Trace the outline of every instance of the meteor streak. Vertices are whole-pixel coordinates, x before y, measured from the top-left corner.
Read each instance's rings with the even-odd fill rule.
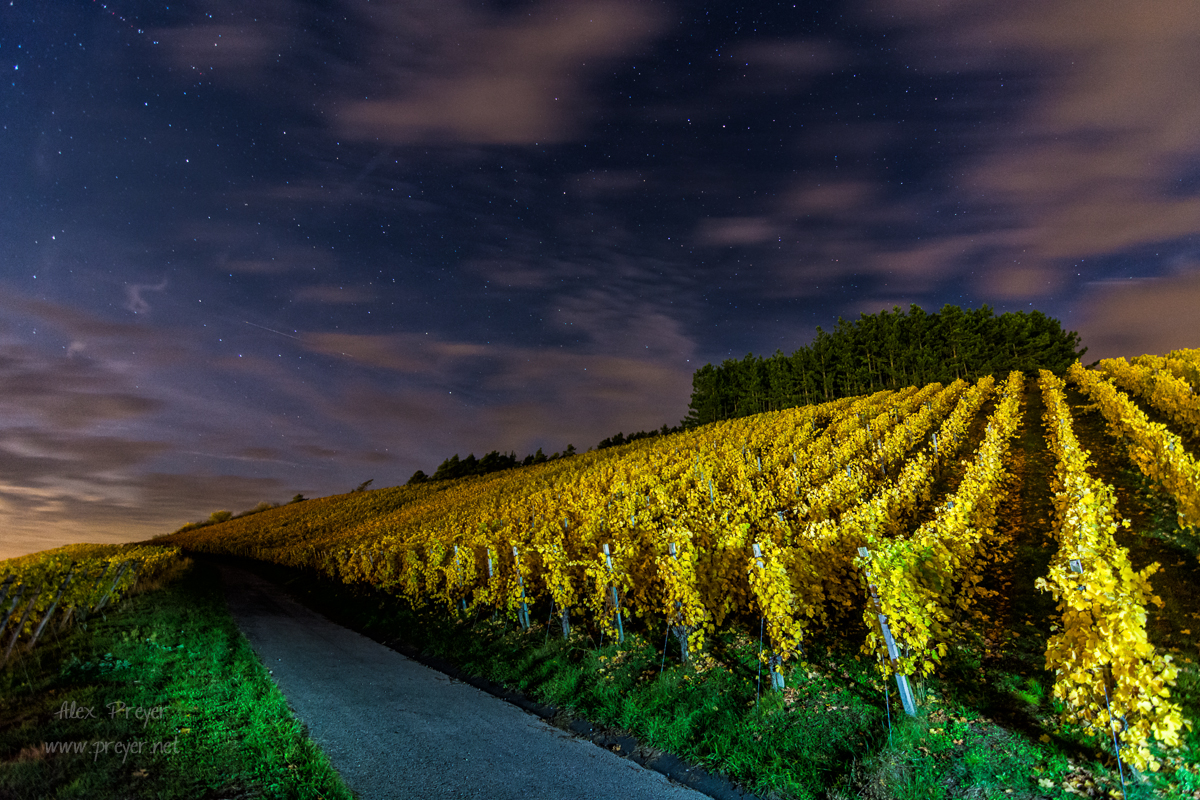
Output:
[[[299,336],[292,335],[259,325],[245,320],[244,323],[282,336],[299,340]]]

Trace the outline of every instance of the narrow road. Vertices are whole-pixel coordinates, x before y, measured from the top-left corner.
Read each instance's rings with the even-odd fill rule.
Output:
[[[430,669],[370,639],[334,623],[290,598],[282,589],[243,569],[221,566],[230,611],[295,712],[347,784],[362,800],[460,798],[566,800],[606,799],[705,800],[707,796],[668,781],[666,777],[569,734],[485,692]]]

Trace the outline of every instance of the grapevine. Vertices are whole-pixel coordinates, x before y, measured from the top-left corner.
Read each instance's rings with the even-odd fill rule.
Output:
[[[1164,425],[1151,422],[1136,404],[1093,371],[1086,370],[1077,362],[1069,368],[1067,374],[1097,405],[1108,423],[1110,430],[1125,441],[1131,458],[1143,473],[1160,484],[1176,499],[1179,526],[1194,528],[1200,524],[1200,465],[1193,456],[1186,452],[1180,437],[1168,431]]]
[[[956,608],[963,608],[993,593],[981,586],[990,536],[996,521],[996,511],[1004,497],[1005,455],[1020,422],[1020,406],[1024,377],[1016,371],[1009,376],[983,439],[954,494],[937,508],[935,516],[906,538],[891,538],[868,535],[870,558],[858,557],[855,564],[864,572],[869,565],[885,614],[897,639],[904,642],[910,653],[896,667],[901,674],[929,675],[947,651],[945,643]],[[873,617],[874,608],[864,610],[869,633],[863,651],[877,652],[883,643]],[[884,662],[882,666],[886,678],[891,666]]]
[[[1069,706],[1068,718],[1106,737],[1118,734],[1126,745],[1124,758],[1138,769],[1156,771],[1161,766],[1148,747],[1152,738],[1171,748],[1179,745],[1181,729],[1191,724],[1182,717],[1180,706],[1169,699],[1178,672],[1170,655],[1158,654],[1146,635],[1146,603],[1163,604],[1151,591],[1150,579],[1160,566],[1155,563],[1136,573],[1130,564],[1127,551],[1112,539],[1117,527],[1130,525],[1118,519],[1114,489],[1088,474],[1089,458],[1074,436],[1061,380],[1042,370],[1041,385],[1047,409],[1045,419],[1049,443],[1058,461],[1054,477],[1055,533],[1059,546],[1047,576],[1037,580],[1038,589],[1051,592],[1058,602],[1062,625],[1047,643],[1047,667],[1055,673],[1054,695]]]
[[[1123,388],[1143,398],[1155,409],[1183,428],[1187,434],[1193,437],[1200,436],[1200,397],[1190,384],[1167,371],[1137,364],[1131,364],[1122,358],[1099,361],[1100,370],[1112,381]]]

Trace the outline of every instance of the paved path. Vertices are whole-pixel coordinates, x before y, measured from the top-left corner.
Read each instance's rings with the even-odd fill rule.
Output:
[[[457,798],[569,800],[706,800],[707,796],[668,781],[666,777],[562,731],[496,697],[430,669],[370,639],[334,623],[290,598],[282,589],[249,572],[233,567],[220,567],[231,613],[297,715],[345,781],[363,800]]]

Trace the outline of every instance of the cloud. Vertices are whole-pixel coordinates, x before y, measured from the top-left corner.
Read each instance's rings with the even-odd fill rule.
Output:
[[[322,412],[358,428],[390,432],[387,445],[428,471],[463,442],[473,442],[480,452],[495,449],[530,452],[540,445],[558,450],[569,441],[582,448],[620,430],[630,431],[679,421],[689,397],[696,347],[680,320],[657,305],[634,299],[628,289],[605,287],[554,298],[546,319],[547,330],[575,342],[568,348],[448,341],[431,334],[366,335],[330,333],[306,335],[303,342],[313,351],[395,373],[402,381],[389,390],[363,375],[346,384],[343,392],[323,405]]]
[[[160,29],[152,32],[155,38],[163,44],[178,69],[199,71],[206,75],[215,69],[221,70],[221,78],[248,77],[247,73],[257,72],[285,46],[286,39],[293,31],[287,26],[255,21],[254,23],[237,25],[197,24],[171,29]]]
[[[434,337],[414,333],[373,335],[334,333],[316,333],[302,335],[302,342],[312,352],[344,358],[372,367],[413,374],[438,374],[442,370],[463,359],[492,355],[500,352],[500,348],[461,342],[447,342]]]
[[[1200,197],[1178,190],[1181,178],[1200,159],[1200,95],[1186,77],[1200,74],[1200,18],[1190,0],[1168,0],[1150,5],[1134,0],[1110,0],[1099,7],[1085,0],[996,4],[980,0],[929,3],[890,2],[866,4],[865,20],[884,27],[904,26],[901,47],[916,66],[933,75],[955,70],[987,71],[997,81],[1024,75],[1032,91],[1027,102],[977,140],[978,150],[963,166],[961,193],[1001,208],[1019,222],[1021,247],[1028,247],[1023,266],[998,282],[990,275],[982,283],[1004,294],[1051,294],[1062,282],[1036,277],[1079,258],[1132,252],[1148,246],[1166,244],[1200,233]]]
[[[4,519],[5,535],[0,542],[0,559],[79,542],[117,543],[142,540],[177,529],[187,522],[207,518],[212,511],[222,509],[237,511],[249,509],[263,500],[280,501],[293,489],[274,479],[192,473],[184,474],[150,472],[125,479],[119,487],[127,496],[113,496],[112,490],[89,491],[67,481],[40,487],[0,483],[0,518]]]
[[[478,383],[465,392],[413,385],[385,392],[375,382],[356,381],[346,384],[341,394],[329,402],[326,413],[349,424],[388,432],[388,446],[405,454],[405,461],[428,472],[465,443],[478,455],[493,449],[524,454],[545,446],[558,451],[569,442],[582,449],[619,430],[629,432],[679,421],[691,390],[692,364],[672,364],[658,359],[534,350],[511,349],[500,355]]]
[[[581,357],[601,354],[634,359],[640,362],[651,360],[679,363],[695,356],[696,344],[687,333],[682,322],[658,305],[636,299],[625,292],[595,288],[555,299],[555,310],[550,315],[550,323],[556,328],[569,329],[573,335],[583,337]],[[675,314],[680,314],[683,309],[678,307]]]
[[[116,322],[104,319],[96,315],[60,304],[23,296],[7,288],[0,294],[0,308],[11,315],[35,320],[52,327],[80,342],[95,338],[120,339],[125,342],[136,342],[140,344],[154,339],[155,335],[150,328],[126,321]]]
[[[817,77],[831,75],[850,66],[856,59],[848,49],[833,41],[802,37],[795,39],[767,39],[759,38],[734,43],[728,53],[731,63],[738,65],[736,77],[725,81],[718,91],[723,94],[761,97],[765,94],[779,95],[809,91]]]
[[[808,122],[796,143],[815,165],[778,191],[773,205],[756,205],[754,215],[702,221],[695,234],[701,244],[757,246],[755,265],[770,270],[769,288],[786,297],[815,297],[843,284],[864,285],[872,293],[923,302],[953,281],[982,302],[1053,301],[1094,271],[1159,250],[1167,263],[1200,234],[1200,197],[1194,188],[1195,165],[1200,162],[1200,95],[1182,76],[1200,74],[1200,18],[1187,0],[1172,0],[1150,7],[1132,0],[1111,0],[1100,10],[1083,0],[998,5],[980,0],[859,3],[858,21],[887,33],[904,63],[947,85],[946,113],[922,111],[903,123],[908,130],[929,126],[930,140],[951,135],[964,146],[929,165],[932,176],[898,184],[894,164],[912,159],[912,138],[898,137],[896,123],[869,119]],[[757,55],[758,64],[787,63],[788,49],[773,57],[767,43]],[[986,115],[987,124],[964,126],[961,115]],[[838,155],[838,173],[815,163]],[[832,65],[842,56],[834,49],[825,54]]]
[[[813,183],[807,181],[797,185],[787,192],[782,202],[782,209],[784,213],[797,216],[814,215],[842,215],[859,212],[878,200],[878,188],[872,181],[858,180],[829,180]]]
[[[167,287],[167,281],[165,277],[159,284],[139,284],[127,285],[125,289],[127,301],[125,308],[136,314],[144,314],[150,312],[150,306],[141,295],[146,291],[164,291]]]
[[[270,276],[303,270],[318,273],[335,270],[340,264],[337,255],[312,243],[310,236],[292,220],[294,211],[280,209],[277,199],[271,197],[275,186],[262,191],[244,191],[234,196],[252,211],[220,222],[194,218],[182,221],[171,228],[170,248],[175,252],[183,252],[191,263],[208,266],[220,272]],[[248,218],[253,214],[260,214],[267,219],[275,218],[277,223],[268,226]],[[331,191],[324,201],[336,200]],[[279,225],[279,217],[288,221]]]
[[[0,407],[7,425],[36,420],[64,429],[80,429],[97,423],[134,419],[152,414],[162,408],[161,400],[135,390],[128,378],[98,362],[77,354],[46,359],[26,345],[0,343]]]
[[[0,449],[5,455],[0,465],[0,480],[7,482],[40,482],[64,479],[79,481],[94,475],[110,476],[115,473],[141,463],[165,450],[167,445],[162,442],[135,440],[112,436],[77,434],[63,434],[32,427],[0,429]]]
[[[1042,263],[1033,266],[1007,265],[994,267],[978,282],[987,297],[1002,300],[1021,300],[1041,298],[1053,294],[1065,284],[1063,272]]]
[[[1200,268],[1193,267],[1189,270],[1165,277],[1134,280],[1115,280],[1088,284],[1072,315],[1065,320],[1065,327],[1076,328],[1088,350],[1084,360],[1113,357],[1130,357],[1148,353],[1162,354],[1175,349],[1200,346],[1200,315],[1196,311],[1200,306]]]
[[[371,66],[370,91],[380,98],[344,100],[335,108],[336,125],[344,136],[396,144],[459,142],[483,144],[524,144],[570,140],[587,114],[585,79],[609,59],[630,53],[656,35],[664,21],[661,14],[649,4],[614,0],[542,3],[531,12],[500,18],[457,7],[444,9],[442,23],[397,4],[371,15],[380,39],[372,52],[396,55]],[[397,51],[393,44],[397,40],[419,40],[423,52]]]
[[[128,522],[128,514],[137,514],[144,497],[130,478],[130,472],[167,449],[166,443],[68,431],[60,432],[33,427],[7,427],[0,431],[0,514],[5,532],[0,542],[0,559],[76,541],[129,541],[131,529],[120,530],[122,522]],[[113,525],[103,525],[107,518]]]
[[[761,68],[784,74],[790,77],[832,72],[845,67],[853,60],[851,54],[835,42],[804,37],[796,39],[757,39],[735,45],[732,52],[733,59],[747,62],[748,66]]]
[[[266,408],[248,404],[236,381],[221,382],[219,362],[194,342],[178,345],[172,329],[142,323],[112,322],[89,313],[0,291],[0,313],[21,325],[0,325],[0,432],[0,558],[74,541],[128,541],[173,529],[213,501],[220,507],[247,508],[262,499],[284,499],[302,486],[283,491],[284,478],[303,465],[306,473],[335,481],[338,464],[312,463],[290,445],[308,443],[317,435],[303,414],[278,412],[312,408],[314,390],[272,360],[256,369],[255,391],[276,394]],[[346,458],[359,465],[378,458],[366,436]],[[189,451],[199,447],[209,452],[198,457]]]
[[[533,359],[503,375],[505,385],[539,386],[543,390],[538,396],[527,392],[524,397],[481,410],[481,424],[488,429],[503,431],[507,438],[530,447],[539,440],[556,449],[569,440],[582,450],[619,430],[626,432],[657,427],[663,423],[676,424],[686,407],[691,387],[692,365],[685,363],[675,365],[658,360],[613,356],[573,356]]]
[[[753,245],[776,239],[778,235],[778,229],[774,220],[764,217],[730,217],[728,218],[709,218],[701,220],[696,235],[697,240],[703,245],[718,246]]]
[[[376,296],[374,291],[366,287],[324,286],[310,286],[300,288],[293,293],[293,302],[333,305],[366,303],[374,300]]]
[[[157,49],[174,68],[182,73],[185,80],[193,80],[203,74],[203,80],[218,80],[247,88],[261,86],[265,71],[275,64],[282,55],[294,49],[312,49],[315,43],[305,26],[298,6],[290,0],[256,0],[250,14],[246,5],[231,0],[211,0],[193,19],[178,27],[152,29],[149,37],[161,46]],[[220,21],[233,19],[235,23]]]
[[[463,264],[464,271],[481,275],[498,286],[509,288],[529,289],[549,286],[553,282],[554,262],[551,258],[540,261],[520,259],[510,257],[493,259],[476,259]]]
[[[293,271],[305,270],[318,273],[335,269],[338,262],[331,256],[311,248],[279,247],[281,248],[264,248],[265,252],[256,256],[246,255],[242,256],[223,253],[215,259],[215,267],[228,272],[257,275],[279,275]]]

